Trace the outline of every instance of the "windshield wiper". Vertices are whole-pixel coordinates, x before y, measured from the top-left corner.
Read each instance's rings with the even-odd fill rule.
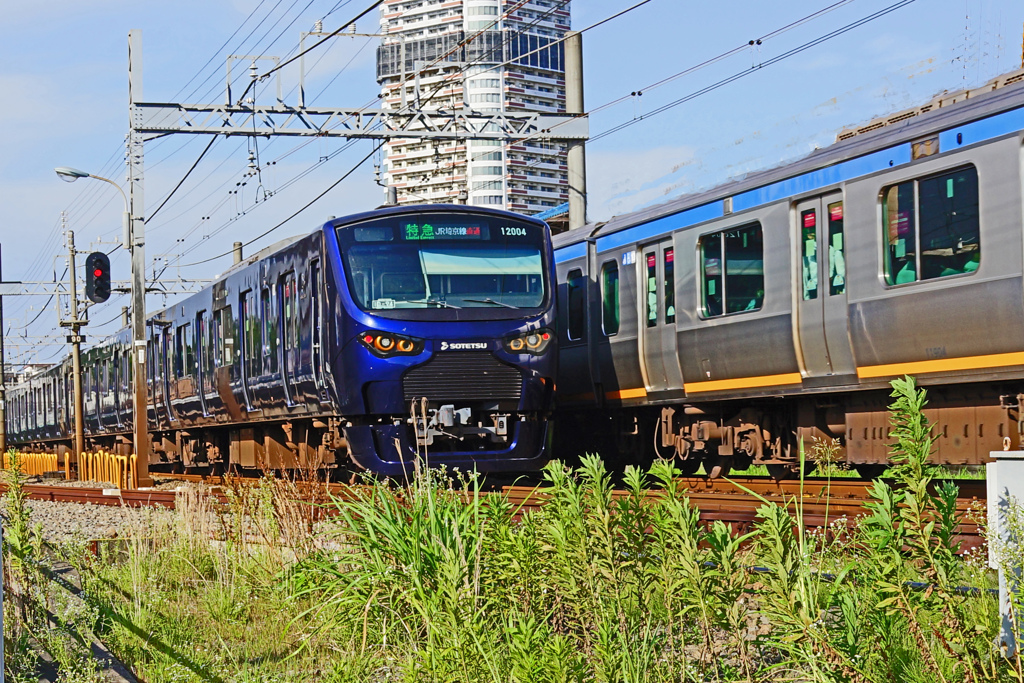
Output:
[[[463,298],[462,301],[467,302],[483,303],[490,304],[500,306],[511,309],[519,309],[520,307],[491,299],[492,298],[479,299]]]
[[[444,308],[461,309],[462,307],[451,304],[443,300],[433,299],[422,299],[418,300],[403,300],[403,303],[418,303],[430,305],[432,304]]]

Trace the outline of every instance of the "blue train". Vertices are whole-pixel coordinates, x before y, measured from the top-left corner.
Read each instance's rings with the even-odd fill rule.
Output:
[[[558,357],[554,329],[554,265],[549,228],[541,221],[497,210],[449,205],[388,207],[330,221],[310,235],[282,241],[233,266],[205,289],[149,317],[147,363],[152,466],[217,470],[229,468],[368,470],[394,477],[410,472],[418,456],[431,464],[482,472],[535,470],[546,460],[545,443]],[[87,445],[125,452],[131,449],[132,400],[129,330],[82,353],[85,429]],[[24,379],[8,390],[7,441],[19,447],[62,451],[71,447],[73,423],[71,364],[68,360]]]

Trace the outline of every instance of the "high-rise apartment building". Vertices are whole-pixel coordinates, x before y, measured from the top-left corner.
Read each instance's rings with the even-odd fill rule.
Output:
[[[570,0],[398,0],[382,4],[381,23],[382,42],[377,54],[377,75],[386,109],[458,110],[467,109],[481,113],[514,112],[564,113],[565,109],[564,54],[563,43],[552,44],[570,29]],[[385,145],[384,176],[387,185],[397,188],[398,203],[441,202],[489,206],[530,214],[540,212],[568,201],[565,144],[528,140],[511,144],[496,140],[424,141],[397,139]]]

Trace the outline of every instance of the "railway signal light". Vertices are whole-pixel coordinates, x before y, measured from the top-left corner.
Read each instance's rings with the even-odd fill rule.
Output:
[[[105,302],[111,295],[111,279],[109,258],[104,252],[93,252],[86,258],[86,283],[85,292],[88,299],[95,303]]]

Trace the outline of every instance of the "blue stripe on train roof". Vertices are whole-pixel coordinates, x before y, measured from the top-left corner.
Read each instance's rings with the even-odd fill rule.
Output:
[[[968,145],[1016,132],[1024,128],[1024,108],[1009,111],[1004,113],[947,130],[939,133],[939,149],[947,151],[963,145]],[[956,139],[957,134],[962,134],[962,142],[958,143]]]
[[[911,143],[906,143],[859,157],[739,194],[733,196],[733,210],[738,212],[786,198],[832,185],[888,168],[909,163],[911,159]]]
[[[586,241],[581,242],[557,249],[555,252],[555,259],[556,263],[560,263],[564,261],[582,257],[586,255]]]
[[[719,200],[701,205],[673,214],[596,239],[598,252],[632,243],[653,236],[668,233],[674,230],[705,221],[724,216],[722,202]]]
[[[795,195],[811,191],[911,162],[911,143],[903,143],[898,145],[744,192],[733,196],[733,211],[742,211]],[[710,202],[596,239],[598,252],[665,234],[678,229],[723,216],[721,199]],[[1019,131],[1024,128],[1024,108],[1019,108],[939,132],[939,150],[949,151],[959,146],[974,144]],[[585,254],[585,243],[580,242],[555,251],[556,263]],[[962,134],[962,141],[958,143],[955,137]]]

